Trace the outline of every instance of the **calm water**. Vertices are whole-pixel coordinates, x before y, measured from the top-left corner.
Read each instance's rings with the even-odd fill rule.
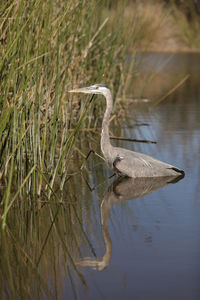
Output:
[[[91,258],[95,259],[89,250],[85,252],[85,260],[81,265],[91,265],[86,267],[80,267],[88,283],[88,288],[83,288],[80,284],[77,290],[78,299],[200,299],[200,170],[200,86],[199,82],[200,72],[200,56],[192,54],[173,56],[168,61],[169,55],[146,55],[145,72],[154,67],[153,73],[159,72],[149,87],[142,91],[145,97],[158,97],[162,85],[166,91],[177,84],[185,75],[190,74],[190,78],[165,101],[150,112],[142,111],[138,121],[142,123],[147,123],[151,126],[138,127],[136,131],[129,128],[125,131],[127,137],[145,138],[158,141],[157,145],[142,144],[136,145],[124,143],[122,145],[134,150],[143,152],[175,165],[185,170],[186,174],[185,178],[175,184],[167,185],[163,188],[141,198],[142,194],[162,186],[163,183],[132,183],[132,186],[113,188],[105,194],[103,190],[97,195],[93,191],[93,198],[95,202],[97,197],[102,197],[101,207],[102,237],[99,233],[100,229],[95,224],[93,233],[90,227],[89,233],[95,250],[99,253],[97,258],[99,262],[91,262]],[[129,126],[134,123],[136,109],[138,117],[138,107],[131,106],[129,117]],[[167,64],[161,72],[158,67],[167,60]],[[103,201],[110,201],[107,208],[103,209],[106,205]],[[95,266],[99,268],[104,270],[94,270]],[[154,63],[159,60],[156,67]],[[104,248],[103,241],[107,247]]]
[[[186,177],[175,184],[165,180],[134,180],[115,182],[107,177],[111,174],[99,158],[90,157],[87,175],[89,185],[97,187],[91,192],[82,178],[77,178],[66,187],[66,205],[60,208],[44,208],[38,216],[27,213],[27,230],[21,231],[17,221],[12,218],[16,225],[8,232],[6,237],[1,239],[1,294],[2,298],[31,299],[139,299],[193,300],[200,299],[200,153],[200,56],[193,54],[182,54],[171,57],[167,55],[145,55],[145,62],[142,66],[141,77],[149,74],[154,76],[150,86],[142,88],[140,82],[131,92],[137,96],[141,95],[150,99],[158,99],[178,83],[185,75],[190,74],[190,78],[161,104],[150,110],[131,103],[123,135],[127,137],[145,138],[157,141],[157,144],[135,144],[126,142],[115,144],[151,155],[185,170]],[[137,123],[145,123],[149,126],[138,126],[133,128],[137,114]]]

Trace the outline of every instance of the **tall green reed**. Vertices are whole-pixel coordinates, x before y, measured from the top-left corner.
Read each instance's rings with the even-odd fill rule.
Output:
[[[89,105],[79,98],[72,100],[66,91],[76,84],[84,85],[102,81],[119,86],[125,50],[116,28],[117,22],[110,22],[105,14],[103,5],[95,1],[76,0],[62,1],[47,1],[35,0],[29,1],[28,0],[0,2],[0,46],[1,52],[0,75],[0,180],[5,189],[2,201],[2,226],[5,228],[7,214],[14,203],[18,200],[28,196],[31,200],[38,200],[40,195],[55,196],[54,190],[55,186],[62,187],[69,173],[71,158],[76,150],[75,145],[81,127],[85,128],[96,125],[99,118],[85,118]],[[90,117],[97,110],[92,103]],[[37,201],[39,208],[41,203]]]

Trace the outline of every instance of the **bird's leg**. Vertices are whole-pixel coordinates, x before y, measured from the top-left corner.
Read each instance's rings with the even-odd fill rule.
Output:
[[[80,166],[80,170],[82,170],[85,164],[85,162],[86,160],[87,161],[89,157],[91,154],[92,153],[96,154],[95,153],[95,151],[94,150],[90,150],[86,156],[85,155],[85,161],[82,163],[81,168]]]
[[[114,173],[112,175],[107,178],[110,179],[118,174]]]
[[[99,154],[93,150],[90,150],[85,159],[87,160],[89,157],[91,153],[92,153],[100,158],[105,161],[104,157],[103,157]]]
[[[102,157],[97,153],[93,150],[91,149],[88,153],[86,157],[85,156],[85,161],[87,161],[92,153],[101,158],[104,160],[104,158]],[[114,162],[113,163],[113,167],[115,167],[116,163],[125,158],[117,156]],[[110,179],[115,176],[118,175],[119,175],[119,174],[115,172],[116,173],[114,173],[107,178]],[[95,187],[93,188],[89,186],[88,182],[86,182],[89,187],[89,188],[91,191],[95,189]],[[81,167],[81,171],[82,170],[84,166],[84,162]],[[85,178],[84,179],[85,181]]]
[[[94,153],[96,156],[97,154],[94,150],[90,150],[87,155],[86,154],[85,160],[82,165],[80,169],[84,180],[86,183],[90,191],[91,192],[96,189],[95,185],[93,188],[85,177],[82,171],[86,161],[87,161],[92,153]]]
[[[87,161],[91,153],[97,154],[96,153],[94,150],[90,150],[85,159]]]
[[[90,191],[91,192],[95,190],[96,189],[95,185],[93,188],[88,181],[82,173],[83,177],[83,178],[87,185]]]

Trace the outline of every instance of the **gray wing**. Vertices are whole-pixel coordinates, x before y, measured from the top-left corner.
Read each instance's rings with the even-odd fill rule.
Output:
[[[113,155],[112,161],[114,170],[115,170],[122,175],[135,178],[136,177],[150,177],[171,176],[175,176],[184,175],[183,171],[171,165],[158,160],[144,154],[131,151],[126,149],[120,148],[115,147],[112,155]]]

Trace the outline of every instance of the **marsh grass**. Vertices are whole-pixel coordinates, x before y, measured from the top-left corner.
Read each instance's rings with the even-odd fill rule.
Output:
[[[80,140],[87,138],[85,132],[91,128],[100,127],[104,104],[102,100],[90,102],[89,98],[79,96],[73,97],[66,92],[73,87],[89,85],[98,82],[106,83],[112,88],[115,100],[119,95],[124,99],[127,90],[131,88],[132,82],[137,76],[136,49],[148,49],[152,43],[164,28],[170,28],[169,10],[164,10],[164,5],[159,2],[151,2],[148,6],[134,3],[131,6],[130,1],[120,1],[114,2],[114,9],[111,1],[62,0],[54,1],[50,0],[46,1],[36,0],[22,1],[1,1],[0,6],[0,117],[0,178],[2,190],[1,211],[2,227],[5,228],[7,215],[12,206],[23,199],[29,199],[28,203],[35,201],[41,208],[40,197],[54,198],[58,202],[63,202],[56,192],[63,189],[65,183],[74,172],[74,165],[71,160],[77,153],[82,154],[83,160],[87,153],[82,152]],[[132,51],[132,61],[127,68],[123,62],[128,49]]]
[[[84,161],[90,149],[99,150],[99,139],[102,115],[105,107],[104,102],[85,97],[68,95],[67,91],[73,87],[88,85],[101,82],[109,85],[114,92],[115,99],[126,90],[130,89],[133,78],[137,76],[135,56],[136,50],[144,42],[147,23],[141,28],[140,24],[145,21],[140,18],[140,13],[134,10],[132,18],[124,18],[127,12],[126,1],[120,1],[113,12],[103,1],[70,0],[46,1],[38,0],[22,1],[0,1],[0,158],[0,190],[1,204],[0,208],[1,226],[4,230],[0,236],[0,260],[1,264],[0,277],[1,295],[11,299],[61,298],[62,284],[71,285],[75,300],[79,282],[87,286],[85,279],[75,263],[81,256],[84,247],[88,247],[93,256],[97,255],[86,231],[97,232],[91,224],[95,224],[97,229],[99,212],[88,186],[94,187],[105,181],[103,168],[95,165],[95,157],[89,162]],[[127,49],[132,49],[132,62],[125,71],[124,60]],[[124,115],[123,105],[115,106],[119,114]],[[113,123],[119,128],[119,121],[114,114]],[[145,47],[150,43],[149,38]]]
[[[2,225],[5,229],[7,214],[15,201],[28,197],[37,202],[40,208],[39,196],[44,195],[56,197],[54,190],[55,186],[63,187],[65,181],[68,177],[71,159],[76,150],[75,145],[81,128],[96,127],[99,119],[97,111],[101,108],[101,104],[95,105],[88,100],[82,101],[80,96],[73,100],[66,91],[78,83],[80,86],[100,82],[112,83],[115,88],[119,85],[125,48],[116,29],[116,19],[112,22],[108,22],[108,18],[104,16],[102,6],[94,1],[75,0],[63,1],[38,1],[16,1],[0,2],[0,47],[1,51],[0,72],[0,165],[0,175],[1,185],[5,187],[1,203],[3,207],[2,218]],[[117,29],[121,31],[123,26],[119,24]]]

